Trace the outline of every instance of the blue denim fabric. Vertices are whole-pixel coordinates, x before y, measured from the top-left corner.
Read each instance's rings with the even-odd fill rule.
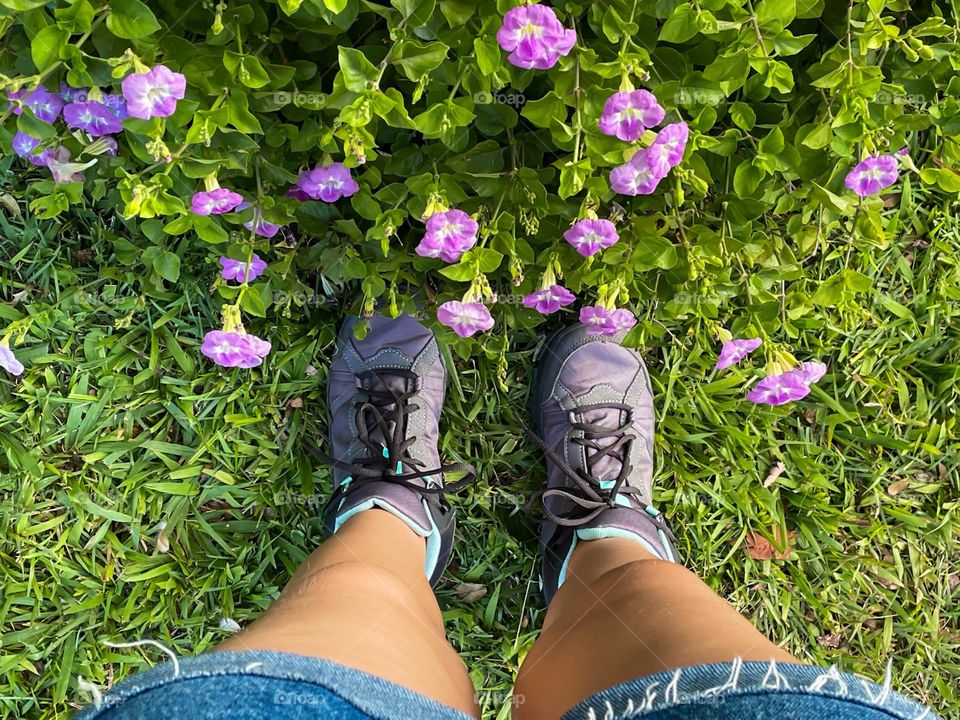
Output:
[[[206,654],[160,665],[126,679],[104,696],[99,709],[92,706],[81,711],[76,720],[231,720],[251,720],[265,718],[273,720],[305,720],[310,717],[331,720],[408,720],[412,718],[435,718],[439,720],[469,720],[469,716],[379,677],[326,660],[279,652],[245,651]]]
[[[275,652],[253,651],[237,653],[213,653],[166,664],[130,677],[104,696],[99,708],[91,706],[81,712],[75,720],[226,720],[305,720],[312,717],[327,720],[466,720],[469,716],[381,678],[325,660]],[[618,720],[643,717],[647,720],[936,720],[934,713],[892,691],[887,682],[883,687],[832,668],[739,661],[697,666],[637,679],[600,692],[565,713],[564,720]]]
[[[833,668],[826,670],[817,666],[768,662],[743,662],[738,659],[732,662],[693,666],[636,679],[605,690],[580,703],[565,714],[562,720],[624,720],[628,718],[652,720],[938,720],[930,710],[893,691],[888,680],[882,686]]]

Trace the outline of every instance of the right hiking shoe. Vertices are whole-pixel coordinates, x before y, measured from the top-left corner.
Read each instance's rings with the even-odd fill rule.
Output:
[[[579,542],[611,537],[633,539],[659,558],[676,562],[675,538],[652,503],[654,414],[652,390],[646,368],[638,352],[620,345],[624,333],[611,337],[587,334],[587,326],[579,324],[565,328],[548,339],[540,353],[531,386],[531,410],[535,431],[534,439],[546,456],[548,480],[542,499],[541,547],[543,555],[541,581],[547,604],[565,580],[569,558]]]

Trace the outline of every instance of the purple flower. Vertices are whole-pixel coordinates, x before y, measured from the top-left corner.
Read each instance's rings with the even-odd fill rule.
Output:
[[[688,126],[684,121],[667,125],[661,129],[652,145],[646,150],[648,163],[654,171],[664,176],[682,160],[689,134]]]
[[[193,214],[200,215],[223,214],[231,211],[243,202],[243,196],[226,188],[217,188],[210,191],[198,191],[192,196],[191,203]]]
[[[6,343],[0,343],[0,366],[8,372],[14,375],[21,375],[24,371],[24,366],[17,359],[14,354],[9,348]]]
[[[30,163],[39,166],[46,166],[52,154],[52,150],[47,148],[38,153],[34,152],[41,143],[41,139],[36,138],[21,131],[17,131],[14,136],[12,142],[12,149],[17,156],[27,159]]]
[[[790,372],[806,384],[810,385],[821,379],[826,372],[827,367],[824,363],[813,361],[811,362],[805,362]]]
[[[554,284],[547,288],[543,288],[525,296],[523,300],[524,307],[535,309],[540,313],[546,315],[551,314],[557,311],[562,307],[569,305],[574,302],[576,298],[574,294],[562,286]]]
[[[758,348],[762,343],[762,338],[751,338],[747,339],[733,339],[724,343],[714,369],[724,369],[737,363]]]
[[[121,121],[129,117],[129,113],[127,109],[127,103],[122,95],[113,93],[104,93],[101,102]]]
[[[457,262],[464,253],[475,245],[477,239],[478,223],[466,212],[456,209],[435,213],[426,220],[426,233],[415,250],[416,254],[426,257],[440,258],[449,263]]]
[[[303,190],[301,182],[308,171],[304,171],[300,173],[300,179],[286,191],[285,196],[303,202],[304,202],[314,199]]]
[[[124,128],[115,114],[103,103],[92,101],[78,103],[71,103],[65,106],[63,110],[64,120],[69,127],[82,130],[94,137],[121,132]]]
[[[608,248],[618,242],[619,236],[613,223],[605,219],[580,219],[564,233],[564,237],[568,243],[576,249],[578,253],[585,257],[592,256],[602,249]]]
[[[82,164],[70,163],[71,155],[67,148],[60,146],[53,151],[47,161],[47,166],[51,172],[53,178],[56,183],[65,183],[84,182],[84,177],[82,170],[85,166]]]
[[[508,59],[513,65],[523,68],[549,69],[554,66],[561,55],[565,56],[569,53],[576,41],[575,30],[564,28],[552,8],[538,4],[532,4],[512,8],[505,14],[502,25],[495,36],[502,49],[510,52]]]
[[[122,92],[127,104],[127,111],[132,118],[149,119],[155,117],[167,117],[175,113],[177,102],[185,96],[186,82],[184,75],[173,72],[163,65],[157,65],[148,72],[128,75],[122,82]]]
[[[845,179],[845,186],[861,197],[865,197],[879,193],[883,189],[895,183],[898,178],[898,165],[896,157],[889,155],[881,155],[879,156],[871,156],[863,160],[848,173]]]
[[[627,163],[616,167],[611,170],[609,179],[611,187],[615,192],[631,196],[652,194],[666,174],[652,167],[650,160],[650,147],[636,152]]]
[[[625,141],[632,141],[641,137],[645,129],[655,126],[664,120],[665,112],[653,94],[646,90],[613,93],[606,101],[599,122],[599,128],[603,133]]]
[[[587,335],[597,335],[613,336],[630,329],[636,324],[636,317],[626,309],[611,309],[599,306],[589,306],[581,308],[579,318],[581,323],[588,326]]]
[[[794,371],[781,374],[768,376],[759,381],[746,395],[747,399],[757,404],[780,405],[805,397],[810,391],[809,385],[804,382]]]
[[[453,329],[460,337],[467,338],[479,331],[489,330],[495,324],[488,308],[481,302],[473,302],[447,301],[438,307],[437,316],[439,322]]]
[[[65,103],[78,102],[85,102],[88,98],[88,88],[75,88],[61,81],[60,86],[60,94]]]
[[[47,123],[54,123],[59,116],[64,104],[63,98],[59,94],[49,91],[44,86],[40,86],[28,93],[22,91],[7,95],[11,100],[17,99],[25,106],[29,108],[37,118]],[[23,112],[21,106],[15,106],[13,111],[15,115],[19,115]]]
[[[252,219],[244,223],[244,227],[258,235],[268,238],[274,237],[280,229],[279,225],[265,221],[262,216],[262,209],[258,206],[254,206],[254,214]],[[235,209],[239,212],[251,207],[251,203],[247,202],[241,202]]]
[[[248,267],[246,261],[235,260],[224,256],[219,259],[222,268],[221,277],[226,280],[234,280],[238,282],[251,282],[261,275],[268,266],[255,252]],[[246,280],[243,279],[246,274]]]
[[[312,170],[301,173],[298,182],[294,187],[312,199],[318,199],[327,202],[334,202],[343,197],[349,197],[359,190],[359,186],[352,177],[349,169],[338,161],[327,166],[318,167]]]
[[[215,363],[224,367],[235,367],[248,368],[258,366],[271,349],[271,344],[251,334],[235,332],[210,331],[205,334],[201,350],[202,354],[211,359]]]

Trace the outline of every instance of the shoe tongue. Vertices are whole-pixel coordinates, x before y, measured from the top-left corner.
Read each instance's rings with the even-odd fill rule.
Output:
[[[396,427],[396,420],[381,422],[376,413],[387,414],[394,414],[399,410],[398,403],[391,401],[370,402],[376,409],[368,409],[363,412],[369,437],[372,442],[380,444],[384,449],[385,456],[389,444],[388,439],[392,437]],[[363,380],[364,389],[374,391],[387,391],[397,395],[402,395],[408,391],[411,379],[397,374],[391,373],[389,369],[380,369],[376,375],[372,374]],[[404,472],[402,468],[394,468],[395,472]]]
[[[591,475],[602,482],[615,480],[621,471],[623,464],[616,456],[624,454],[622,448],[591,463],[591,459],[600,451],[585,445],[584,449]],[[626,412],[617,408],[598,408],[586,410],[578,414],[581,422],[588,423],[612,430],[620,428],[627,420]],[[612,435],[591,441],[601,448],[606,448],[617,442],[620,435]]]

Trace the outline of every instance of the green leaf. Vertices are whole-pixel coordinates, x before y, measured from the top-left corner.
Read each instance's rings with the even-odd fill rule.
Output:
[[[24,12],[38,8],[48,4],[48,0],[0,0],[0,4],[16,12]]]
[[[735,193],[741,198],[749,198],[753,196],[759,184],[763,179],[765,175],[764,171],[749,161],[745,161],[736,167],[733,184]]]
[[[377,81],[379,70],[357,49],[340,46],[338,50],[339,66],[343,75],[345,88],[352,92],[361,92]]]
[[[56,25],[51,25],[46,27],[34,36],[30,45],[32,59],[38,71],[42,72],[59,60],[59,52],[61,47],[66,44],[69,38],[69,33]]]
[[[425,44],[415,40],[408,40],[400,43],[395,56],[395,61],[401,65],[406,76],[411,80],[418,81],[440,65],[447,56],[448,46],[440,42],[431,42]]]
[[[501,65],[501,52],[498,44],[494,36],[486,35],[474,39],[474,50],[478,66],[482,74],[486,76],[494,74]]]
[[[349,0],[323,0],[324,6],[331,12],[335,14],[339,14],[345,9],[349,3]]]
[[[170,282],[176,282],[180,274],[180,258],[176,254],[166,250],[162,250],[156,257],[153,263],[154,270],[162,277]]]
[[[796,15],[796,0],[762,0],[756,7],[756,13],[755,18],[761,29],[776,32],[783,30],[793,21]]]
[[[227,50],[224,55],[223,61],[225,66],[243,85],[253,88],[260,88],[270,83],[270,78],[260,62],[254,55],[243,55]]]
[[[664,42],[681,43],[691,39],[698,31],[698,23],[692,7],[687,1],[676,7],[671,15],[664,24],[660,31],[659,40]]]
[[[740,101],[735,101],[730,107],[730,115],[733,122],[739,127],[745,131],[750,131],[756,123],[756,114],[750,106]]]
[[[947,192],[954,193],[960,192],[960,175],[952,171],[945,168],[924,168],[920,173],[921,180],[926,184],[936,186]]]
[[[153,13],[146,5],[138,0],[113,0],[109,3],[110,11],[106,23],[109,30],[116,36],[125,39],[137,39],[149,36],[161,27]]]
[[[400,11],[403,16],[406,25],[414,28],[426,25],[433,13],[436,4],[436,0],[391,0],[391,5]]]
[[[59,27],[71,33],[82,33],[87,31],[91,27],[94,16],[94,9],[88,0],[76,0],[68,7],[56,9],[54,13]]]
[[[550,91],[540,99],[526,103],[521,112],[521,116],[525,118],[538,127],[549,128],[554,119],[565,122],[567,118],[567,109],[563,101],[556,92]]]

